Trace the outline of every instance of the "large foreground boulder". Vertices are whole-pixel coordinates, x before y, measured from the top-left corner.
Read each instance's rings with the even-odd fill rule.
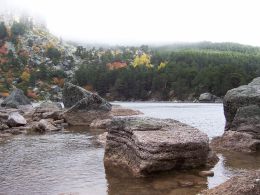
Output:
[[[29,99],[25,96],[23,91],[19,89],[15,88],[17,89],[14,89],[11,93],[1,104],[1,106],[5,107],[14,108],[18,108],[18,106],[23,105],[29,105],[31,103]]]
[[[168,119],[143,118],[139,117],[129,117],[125,118],[114,118],[108,130],[107,140],[105,150],[104,162],[106,167],[113,165],[126,167],[136,176],[142,176],[147,175],[153,172],[170,170],[173,169],[188,169],[206,166],[210,152],[209,145],[209,140],[206,134],[192,127],[174,120]]]
[[[252,171],[241,174],[243,175],[233,177],[224,183],[216,187],[206,191],[201,194],[206,195],[259,195],[260,193],[260,170],[255,170],[257,171]]]
[[[72,125],[90,125],[93,120],[98,119],[106,119],[111,117],[110,112],[112,105],[98,95],[90,92],[78,86],[74,85],[70,83],[66,83],[63,90],[63,100],[65,108],[69,108],[68,110],[64,112],[64,117],[69,124]]]

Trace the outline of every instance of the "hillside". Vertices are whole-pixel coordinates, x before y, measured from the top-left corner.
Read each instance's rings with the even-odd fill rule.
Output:
[[[8,18],[2,18],[2,22],[0,19],[0,95],[4,97],[8,95],[9,91],[14,87],[22,88],[28,96],[36,100],[43,99],[60,99],[60,90],[66,77],[71,77],[74,68],[78,61],[74,54],[76,48],[73,46],[66,43],[49,33],[45,26],[38,23],[29,17],[24,18],[22,17],[18,19],[10,17]]]

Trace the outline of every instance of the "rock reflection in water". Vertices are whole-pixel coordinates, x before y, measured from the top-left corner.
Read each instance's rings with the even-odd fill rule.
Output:
[[[108,184],[108,194],[111,195],[119,194],[130,195],[142,194],[143,195],[163,195],[167,194],[172,195],[180,195],[178,194],[189,195],[196,194],[205,189],[207,189],[207,178],[202,177],[198,176],[199,170],[174,172],[173,171],[165,173],[159,173],[155,175],[151,175],[150,177],[142,178],[136,178],[132,177],[130,173],[129,173],[124,169],[118,167],[112,166],[106,166],[105,171]]]

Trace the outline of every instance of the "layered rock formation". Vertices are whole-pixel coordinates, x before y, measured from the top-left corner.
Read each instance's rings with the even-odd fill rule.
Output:
[[[110,118],[110,112],[112,105],[98,95],[90,92],[78,86],[74,85],[70,83],[66,83],[63,90],[63,101],[65,108],[70,108],[65,112],[64,113],[64,117],[69,124],[72,125],[90,125],[93,120]]]
[[[250,83],[228,91],[224,98],[224,112],[226,119],[226,124],[225,129],[226,133],[221,137],[215,138],[212,142],[213,146],[223,149],[229,149],[238,151],[249,152],[257,151],[260,147],[260,76]],[[237,133],[232,133],[228,131],[234,131]]]
[[[192,127],[174,120],[166,119],[165,120],[152,118],[129,117],[125,118],[117,118],[113,119],[109,128],[108,127],[108,132],[104,160],[105,166],[109,167],[111,165],[122,166],[127,168],[136,176],[140,176],[147,175],[153,172],[160,171],[164,171],[174,169],[186,169],[202,167],[206,165],[208,161],[208,157],[210,153],[209,142],[207,135]]]
[[[23,91],[19,89],[15,88],[17,89],[15,89],[11,92],[10,96],[7,97],[1,104],[1,106],[5,107],[14,108],[18,108],[18,106],[23,105],[28,105],[30,104],[30,100],[25,96]]]

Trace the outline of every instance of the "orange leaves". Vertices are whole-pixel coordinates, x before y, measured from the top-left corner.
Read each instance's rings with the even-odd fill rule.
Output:
[[[111,70],[118,69],[126,67],[128,65],[124,62],[112,62],[114,63],[109,63],[106,65],[110,71]]]
[[[53,79],[53,83],[61,87],[63,87],[65,81],[64,78],[62,78],[54,77]]]
[[[3,97],[8,97],[9,95],[9,93],[7,92],[2,92],[1,94],[0,92],[0,96]]]

